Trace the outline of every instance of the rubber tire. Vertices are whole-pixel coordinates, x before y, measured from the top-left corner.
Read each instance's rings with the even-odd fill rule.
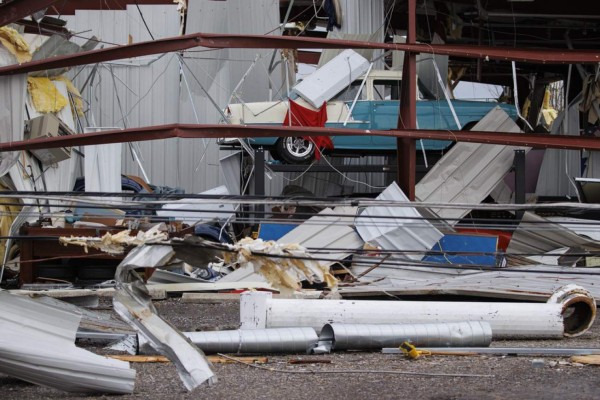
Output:
[[[463,126],[461,130],[464,131],[468,131],[472,129],[478,122],[479,121],[471,121],[469,122]]]
[[[316,146],[312,141],[303,139],[300,137],[283,137],[277,141],[275,149],[281,160],[289,164],[305,164],[310,163],[314,159]],[[301,153],[293,151],[292,148],[294,143],[298,143],[298,141],[303,141],[303,144],[306,150],[302,151]]]
[[[281,162],[283,162],[280,155],[275,147],[269,149],[269,153],[272,159]]]

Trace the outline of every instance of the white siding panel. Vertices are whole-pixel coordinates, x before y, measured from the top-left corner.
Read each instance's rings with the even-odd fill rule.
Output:
[[[90,102],[93,117],[88,116],[88,125],[93,126],[135,127],[168,124],[179,122],[179,68],[176,57],[172,54],[152,55],[130,60],[119,60],[103,64],[98,70],[92,85],[81,94]],[[126,11],[77,11],[75,16],[67,17],[69,28],[75,31],[86,31],[85,36],[95,35],[103,41],[118,44],[152,40],[136,7],[131,5]],[[123,173],[142,176],[141,170],[132,156],[130,145],[137,149],[151,183],[159,185],[178,186],[186,186],[179,176],[178,163],[185,163],[178,153],[178,139],[123,144]],[[179,14],[175,5],[162,5],[158,6],[139,6],[155,39],[179,35]],[[93,66],[86,66],[75,82],[80,87],[92,71]],[[80,44],[86,40],[76,39]],[[115,75],[114,82],[111,72]]]
[[[571,181],[572,178],[581,176],[581,159],[580,152],[576,150],[546,149],[540,170],[536,190],[536,194],[540,196],[576,196],[576,191]],[[564,111],[560,112],[552,127],[551,134],[579,135],[579,112],[578,110],[580,99],[570,104],[567,119],[566,121]]]
[[[271,58],[272,50],[241,49],[226,49],[220,50],[196,48],[185,54],[186,63],[192,71],[185,70],[200,123],[217,123],[222,119],[219,112],[199,86],[197,79],[222,111],[227,105],[232,92],[258,55],[259,59],[237,92],[244,102],[269,100],[269,81],[266,71]],[[189,3],[186,33],[200,32],[227,33],[265,34],[279,25],[279,2],[275,0],[256,0],[251,2],[242,0],[231,0],[224,2],[198,0]],[[194,193],[206,190],[224,183],[222,176],[219,171],[219,159],[226,154],[220,152],[214,140],[194,140],[193,144],[186,145],[185,150],[191,161],[186,167],[182,166],[182,173],[190,176]],[[180,97],[181,104],[180,115],[180,123],[196,123],[196,119],[185,83],[182,81]],[[281,84],[281,73],[278,68],[270,77],[274,82],[274,87],[278,89]],[[267,193],[270,193],[271,180],[266,179]],[[273,34],[280,34],[277,29]],[[278,52],[276,60],[280,60]]]

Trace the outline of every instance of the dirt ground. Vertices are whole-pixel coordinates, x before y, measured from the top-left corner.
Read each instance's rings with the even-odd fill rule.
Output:
[[[267,365],[273,371],[261,370],[238,364],[213,364],[219,382],[210,387],[204,385],[191,392],[186,391],[173,365],[169,363],[137,363],[133,365],[137,372],[135,394],[114,397],[121,399],[195,399],[199,398],[222,399],[242,398],[249,399],[436,399],[600,399],[600,367],[572,365],[567,358],[543,357],[543,366],[535,366],[531,361],[542,357],[518,356],[429,356],[411,361],[400,355],[386,355],[376,352],[340,352],[318,356],[297,355],[269,356]],[[212,304],[184,304],[178,298],[155,302],[160,314],[180,329],[186,331],[210,329],[232,329],[237,327],[239,320],[239,304],[235,302]],[[0,374],[0,389],[4,399],[96,399],[109,397],[96,395],[87,396],[75,395],[37,386]],[[600,325],[596,324],[591,331],[576,339],[533,341],[497,341],[492,344],[496,347],[600,347]],[[404,375],[387,373],[386,371],[421,373],[486,375],[483,377],[465,377]],[[299,358],[332,360],[330,364],[289,364],[290,360]],[[327,373],[336,370],[349,370],[353,373]],[[93,348],[100,354],[106,350]]]

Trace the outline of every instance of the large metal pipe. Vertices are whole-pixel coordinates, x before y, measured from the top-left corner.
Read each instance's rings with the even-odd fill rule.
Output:
[[[596,305],[594,298],[584,289],[575,285],[568,285],[556,292],[547,303],[448,302],[420,301],[328,300],[273,299],[270,293],[260,292],[248,292],[241,295],[240,316],[242,329],[274,328],[292,326],[309,326],[318,331],[327,323],[364,324],[410,324],[440,322],[485,321],[491,325],[494,339],[539,338],[560,338],[564,336],[578,336],[587,331],[595,319]]]
[[[295,328],[288,328],[245,330],[212,331],[200,332],[183,332],[183,334],[205,353],[235,353],[239,354],[258,353],[262,354],[269,353],[308,353],[318,344],[318,337],[314,329],[306,327],[299,327]],[[138,354],[155,354],[155,351],[140,334],[138,338]]]
[[[367,350],[380,349],[388,347],[399,347],[404,341],[410,341],[413,345],[421,347],[476,347],[489,346],[492,340],[492,329],[489,323],[480,321],[469,321],[471,322],[384,325],[364,324],[342,324],[336,323],[326,324],[321,331],[319,345],[314,352],[329,352],[335,350]]]

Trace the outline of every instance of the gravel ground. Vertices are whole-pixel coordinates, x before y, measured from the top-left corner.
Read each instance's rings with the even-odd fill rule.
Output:
[[[190,392],[186,391],[173,365],[169,363],[137,363],[133,365],[137,372],[135,394],[117,397],[124,400],[141,398],[164,399],[194,399],[198,398],[225,399],[237,398],[258,399],[315,399],[319,398],[344,399],[372,398],[383,399],[594,399],[600,398],[600,367],[572,365],[567,358],[545,357],[542,368],[533,368],[532,359],[540,357],[510,357],[488,356],[465,357],[453,356],[429,356],[411,361],[397,355],[385,355],[375,352],[342,352],[321,356],[292,355],[280,356],[269,356],[267,367],[286,372],[266,371],[239,364],[215,364],[214,369],[219,382],[211,387],[205,385]],[[236,329],[239,319],[239,305],[236,301],[217,304],[185,304],[176,299],[156,302],[159,313],[181,330]],[[0,387],[6,399],[95,399],[109,396],[80,396],[37,386],[0,374]],[[560,340],[528,341],[497,341],[492,344],[498,347],[600,347],[600,326],[596,325],[592,330],[579,338]],[[485,377],[465,377],[404,375],[385,373],[384,371],[415,373],[464,374],[488,375]],[[298,358],[331,360],[330,364],[290,364],[289,360]],[[326,373],[337,370],[350,370],[358,373]],[[94,352],[105,353],[103,349],[92,348]]]

